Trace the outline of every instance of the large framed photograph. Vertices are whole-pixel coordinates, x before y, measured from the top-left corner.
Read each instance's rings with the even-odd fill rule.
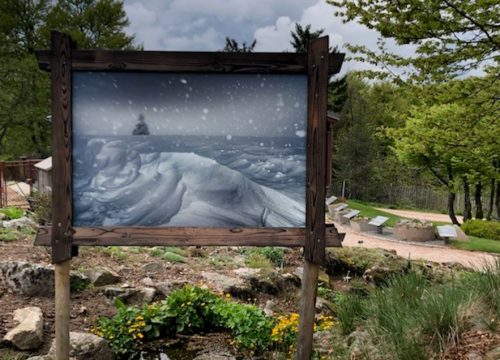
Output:
[[[304,246],[306,258],[318,264],[324,256],[325,246],[340,246],[341,237],[333,226],[325,226],[325,197],[328,137],[326,119],[328,74],[339,73],[344,54],[329,54],[327,37],[311,41],[308,53],[247,53],[77,50],[68,34],[52,32],[51,50],[37,51],[39,68],[51,71],[53,140],[53,225],[39,229],[35,244],[52,246],[53,263],[71,258],[77,246],[163,246]]]
[[[226,74],[146,72],[75,71],[72,76],[73,168],[73,226],[218,227],[304,227],[306,202],[306,165],[308,80],[306,74]]]

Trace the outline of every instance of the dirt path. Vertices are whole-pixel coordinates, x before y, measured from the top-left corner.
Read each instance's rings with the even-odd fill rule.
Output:
[[[403,217],[408,218],[431,221],[447,222],[451,223],[450,217],[446,214],[442,214],[422,212],[418,211],[406,210],[402,210],[382,208],[376,208],[379,210]],[[461,223],[463,220],[462,216],[457,216],[457,218]]]
[[[353,247],[380,248],[390,250],[395,250],[399,256],[414,259],[422,259],[439,263],[454,262],[459,263],[465,266],[477,269],[481,269],[486,264],[493,264],[497,256],[479,252],[474,252],[448,248],[442,247],[430,247],[408,244],[403,244],[398,242],[380,239],[365,233],[358,233],[354,231],[348,226],[343,226],[336,223],[339,232],[347,233],[342,245]]]

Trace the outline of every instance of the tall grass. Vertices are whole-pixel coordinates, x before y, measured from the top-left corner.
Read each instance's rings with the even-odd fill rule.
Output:
[[[490,328],[498,326],[500,305],[500,260],[482,272],[469,273],[463,276],[458,276],[451,282],[437,285],[427,280],[423,274],[413,272],[395,277],[388,281],[386,286],[377,289],[365,297],[354,295],[339,297],[337,315],[341,331],[345,334],[353,331],[358,327],[364,328],[371,334],[374,344],[385,352],[388,359],[412,360],[427,359],[440,352],[445,352],[448,347],[458,341],[462,332],[469,327],[472,315],[482,317]],[[471,314],[471,308],[476,309]]]

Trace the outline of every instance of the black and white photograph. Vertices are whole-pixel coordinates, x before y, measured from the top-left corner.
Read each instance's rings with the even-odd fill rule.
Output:
[[[305,227],[305,204],[307,117],[307,75],[249,74],[202,74],[119,72],[92,71],[73,73],[73,226],[227,227]]]

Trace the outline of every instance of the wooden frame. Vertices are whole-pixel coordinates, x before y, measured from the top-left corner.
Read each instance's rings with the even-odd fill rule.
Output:
[[[340,70],[344,54],[331,54],[315,47],[318,42],[312,42],[310,54],[284,53],[247,53],[171,52],[80,50],[72,50],[72,42],[68,35],[54,32],[52,38],[52,49],[48,51],[37,51],[40,68],[52,72],[53,169],[54,183],[53,203],[59,205],[54,208],[53,226],[40,229],[34,244],[41,245],[52,245],[54,263],[70,259],[72,254],[72,246],[90,245],[95,246],[124,245],[148,246],[169,245],[195,245],[212,246],[237,245],[260,246],[304,246],[307,259],[319,264],[324,256],[325,246],[339,246],[342,240],[334,226],[325,231],[324,217],[325,169],[318,164],[326,164],[326,94],[327,76]],[[308,74],[308,121],[307,144],[306,199],[306,228],[240,228],[120,227],[72,227],[72,203],[71,170],[72,128],[71,73],[78,70],[164,72]]]

